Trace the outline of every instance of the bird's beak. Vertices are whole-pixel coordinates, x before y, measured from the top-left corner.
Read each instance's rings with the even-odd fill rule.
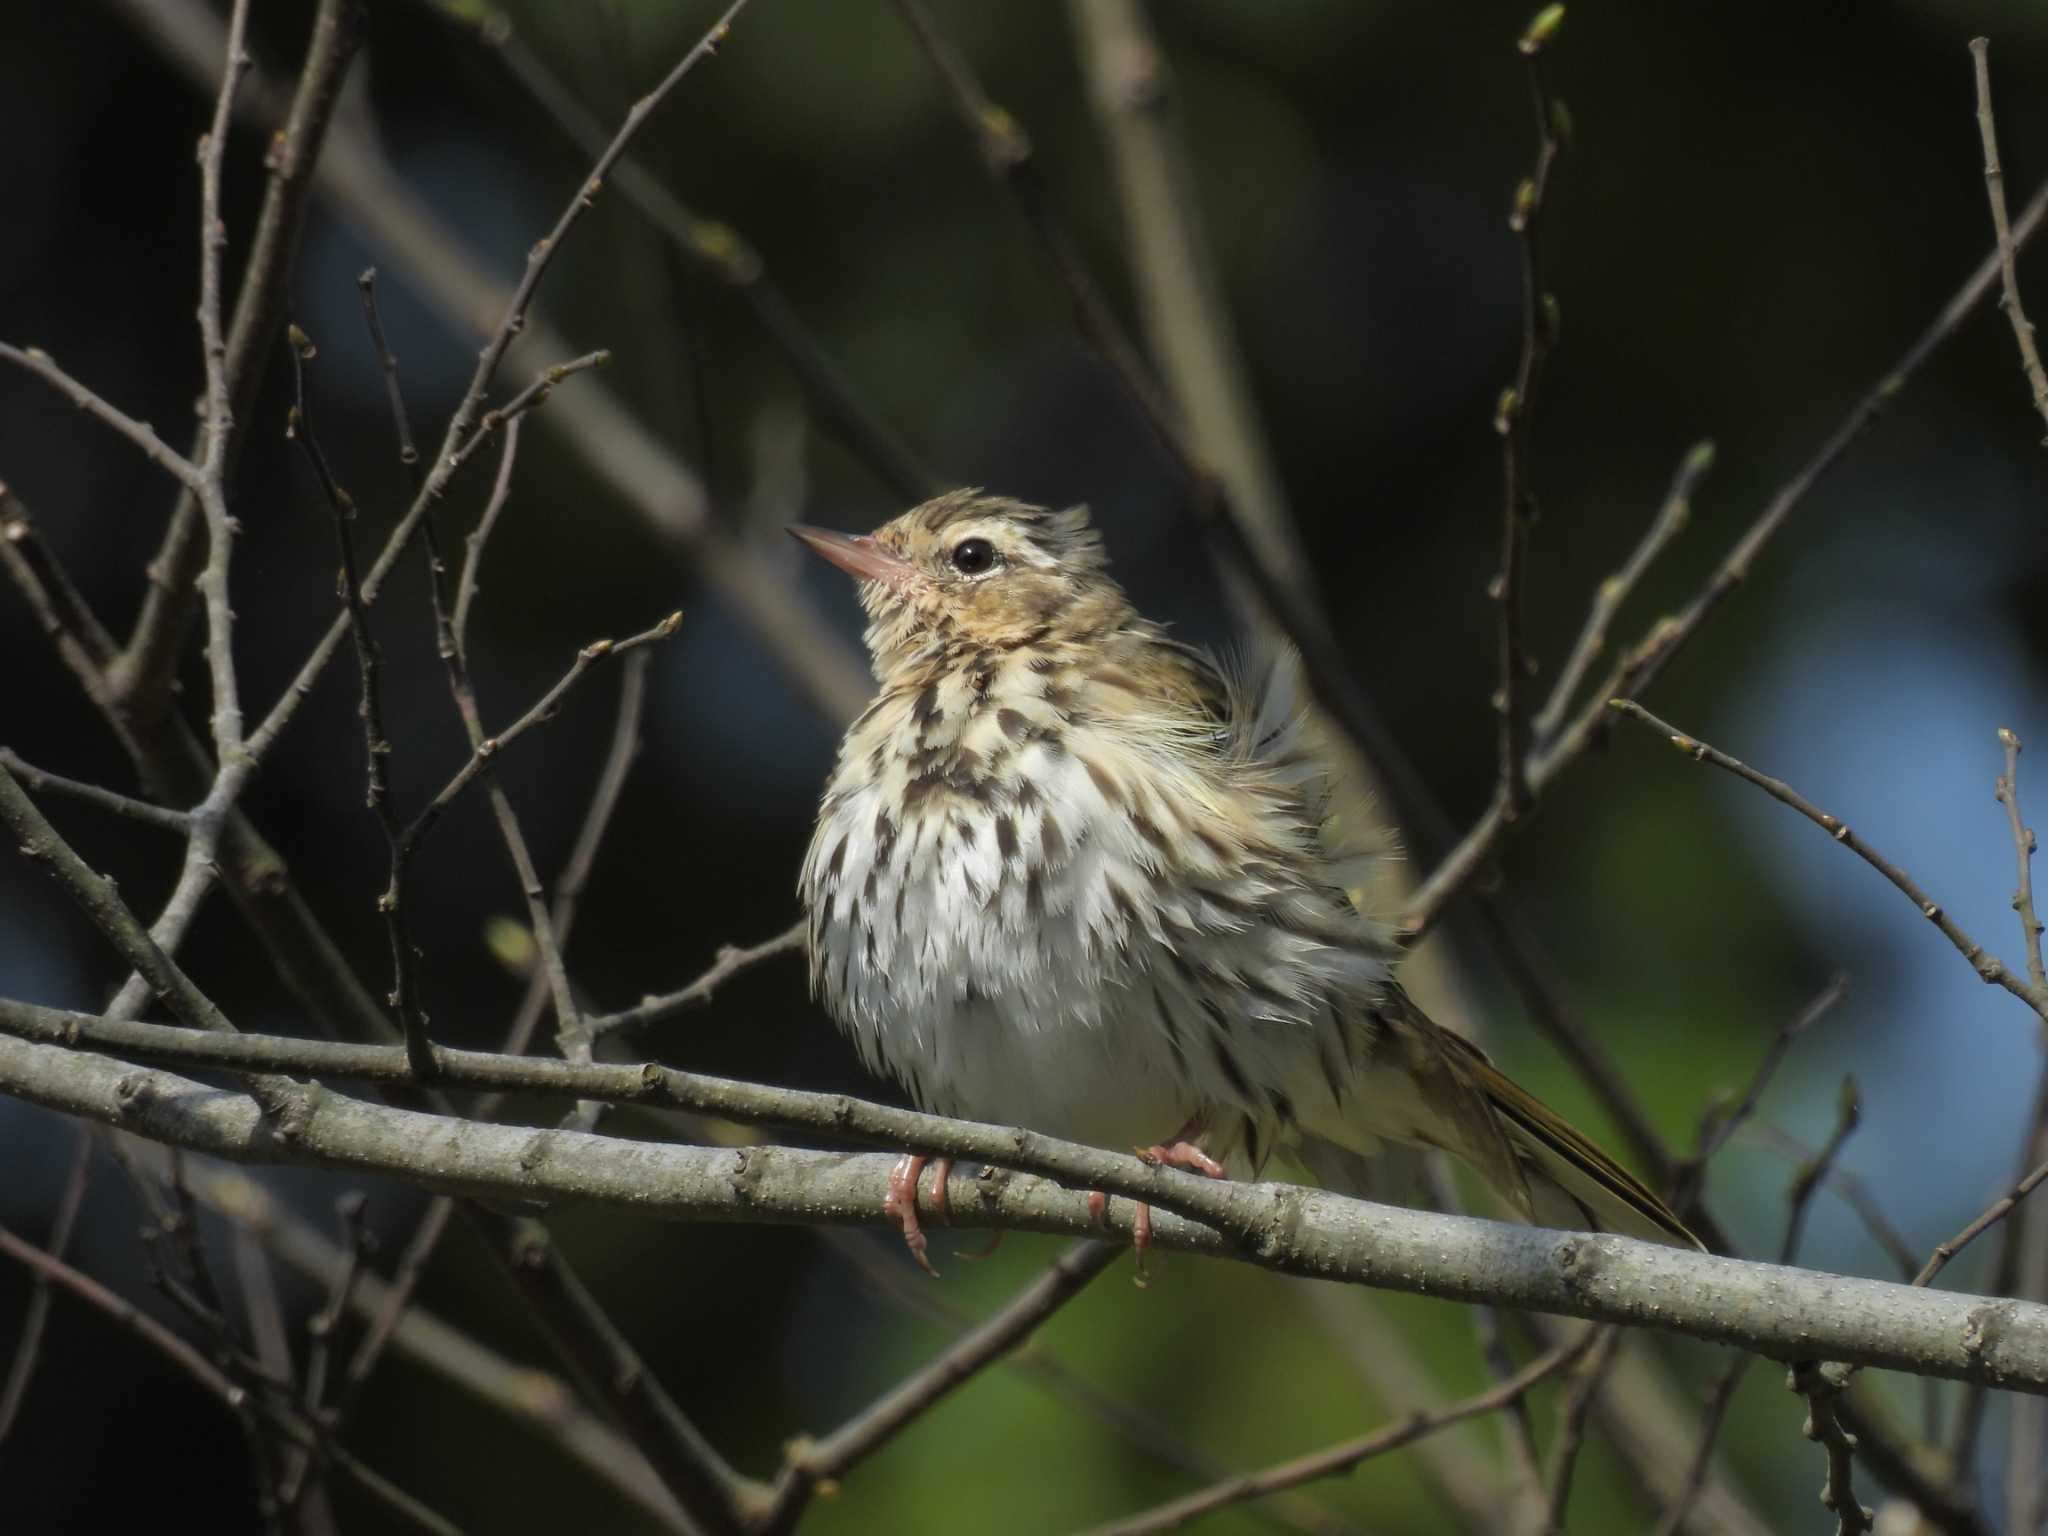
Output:
[[[857,578],[882,582],[900,590],[908,585],[917,572],[915,566],[881,546],[870,536],[844,534],[806,525],[790,525],[788,531],[792,536],[831,563]]]

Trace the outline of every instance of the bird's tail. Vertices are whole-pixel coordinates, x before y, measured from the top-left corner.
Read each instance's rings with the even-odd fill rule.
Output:
[[[1388,1026],[1374,1042],[1365,1098],[1342,1122],[1303,1127],[1315,1136],[1354,1152],[1368,1152],[1372,1135],[1441,1148],[1468,1162],[1516,1212],[1538,1225],[1573,1230],[1601,1230],[1673,1246],[1701,1249],[1705,1247],[1660,1198],[1563,1118],[1498,1070],[1478,1047],[1432,1021],[1397,986],[1389,986],[1384,1006]],[[1302,1158],[1322,1181],[1343,1187],[1356,1182],[1343,1172],[1348,1159],[1317,1155],[1311,1142]]]

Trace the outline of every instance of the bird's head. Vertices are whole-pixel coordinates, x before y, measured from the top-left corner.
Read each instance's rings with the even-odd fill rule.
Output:
[[[978,648],[1005,649],[1063,639],[1069,633],[1117,622],[1129,609],[1121,591],[1107,574],[1104,554],[1085,507],[1051,510],[970,490],[949,493],[917,506],[868,535],[854,536],[798,525],[790,533],[817,553],[859,579],[861,599],[871,621],[866,639],[881,676],[933,647],[959,642]]]

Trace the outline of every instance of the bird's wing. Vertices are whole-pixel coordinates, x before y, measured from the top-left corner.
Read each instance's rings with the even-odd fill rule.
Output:
[[[1703,1250],[1704,1246],[1657,1195],[1558,1114],[1498,1070],[1477,1046],[1428,1019],[1397,987],[1392,989],[1411,1021],[1432,1036],[1455,1071],[1485,1103],[1500,1133],[1510,1144],[1523,1175],[1501,1192],[1512,1200],[1515,1187],[1525,1189],[1534,1200],[1521,1207],[1539,1223],[1573,1228],[1582,1224],[1669,1245]],[[1482,1163],[1479,1170],[1491,1178],[1493,1173]]]

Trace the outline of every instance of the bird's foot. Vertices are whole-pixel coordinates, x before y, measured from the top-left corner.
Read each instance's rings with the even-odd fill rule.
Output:
[[[1186,1137],[1198,1127],[1192,1123],[1170,1142],[1134,1149],[1136,1155],[1150,1166],[1174,1167],[1216,1179],[1228,1177],[1223,1166]],[[1152,1235],[1151,1210],[1148,1203],[1138,1202],[1133,1215],[1132,1241],[1136,1259],[1135,1283],[1141,1288],[1148,1287],[1147,1257]],[[1098,1224],[1106,1223],[1107,1197],[1100,1192],[1091,1192],[1089,1199],[1090,1219]]]
[[[951,1220],[947,1185],[954,1161],[950,1158],[929,1159],[921,1155],[905,1154],[892,1169],[883,1206],[884,1214],[895,1222],[912,1257],[926,1273],[936,1278],[939,1274],[927,1257],[927,1241],[922,1231],[918,1210],[918,1183],[925,1165],[935,1161],[935,1213],[940,1221],[950,1224]]]
[[[1222,1165],[1191,1141],[1177,1137],[1173,1142],[1133,1149],[1137,1156],[1149,1165],[1173,1167],[1200,1174],[1213,1179],[1224,1179],[1227,1173]]]

